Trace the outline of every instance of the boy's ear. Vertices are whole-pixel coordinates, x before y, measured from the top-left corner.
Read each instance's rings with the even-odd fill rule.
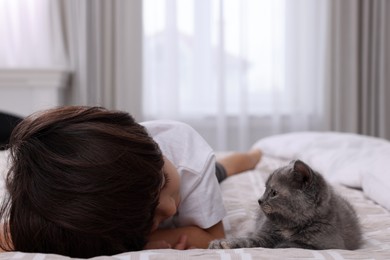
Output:
[[[311,168],[303,162],[299,160],[297,160],[291,163],[293,163],[293,169],[294,179],[298,182],[302,184],[304,186],[306,186],[311,183],[313,176],[313,172]]]

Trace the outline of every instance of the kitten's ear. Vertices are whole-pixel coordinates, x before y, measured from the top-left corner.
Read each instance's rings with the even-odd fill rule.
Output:
[[[294,179],[301,183],[305,185],[310,184],[313,177],[313,173],[311,168],[303,162],[299,160],[297,160],[293,162],[293,169]]]

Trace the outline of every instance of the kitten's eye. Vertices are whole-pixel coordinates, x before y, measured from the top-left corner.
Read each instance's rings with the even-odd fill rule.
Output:
[[[273,189],[271,189],[270,192],[270,196],[271,198],[276,196],[277,195],[277,191],[276,191]]]

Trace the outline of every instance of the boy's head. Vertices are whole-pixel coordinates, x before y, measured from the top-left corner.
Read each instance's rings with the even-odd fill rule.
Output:
[[[4,235],[11,239],[15,250],[29,252],[56,253],[76,257],[90,257],[98,255],[110,255],[123,252],[142,249],[151,230],[155,208],[157,206],[162,179],[163,157],[157,145],[142,126],[135,122],[129,114],[117,111],[111,111],[95,107],[63,107],[42,112],[26,118],[14,129],[10,142],[10,151],[11,167],[7,176],[6,185],[9,194],[2,207],[0,213],[4,222],[10,224],[4,226]]]

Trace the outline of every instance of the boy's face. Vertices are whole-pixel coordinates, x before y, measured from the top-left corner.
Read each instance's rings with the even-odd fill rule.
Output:
[[[159,224],[165,220],[176,214],[180,201],[180,177],[174,165],[164,156],[164,160],[163,173],[164,173],[161,192],[160,191],[159,203],[156,209],[154,219],[154,223],[152,229],[153,232],[158,228]]]

